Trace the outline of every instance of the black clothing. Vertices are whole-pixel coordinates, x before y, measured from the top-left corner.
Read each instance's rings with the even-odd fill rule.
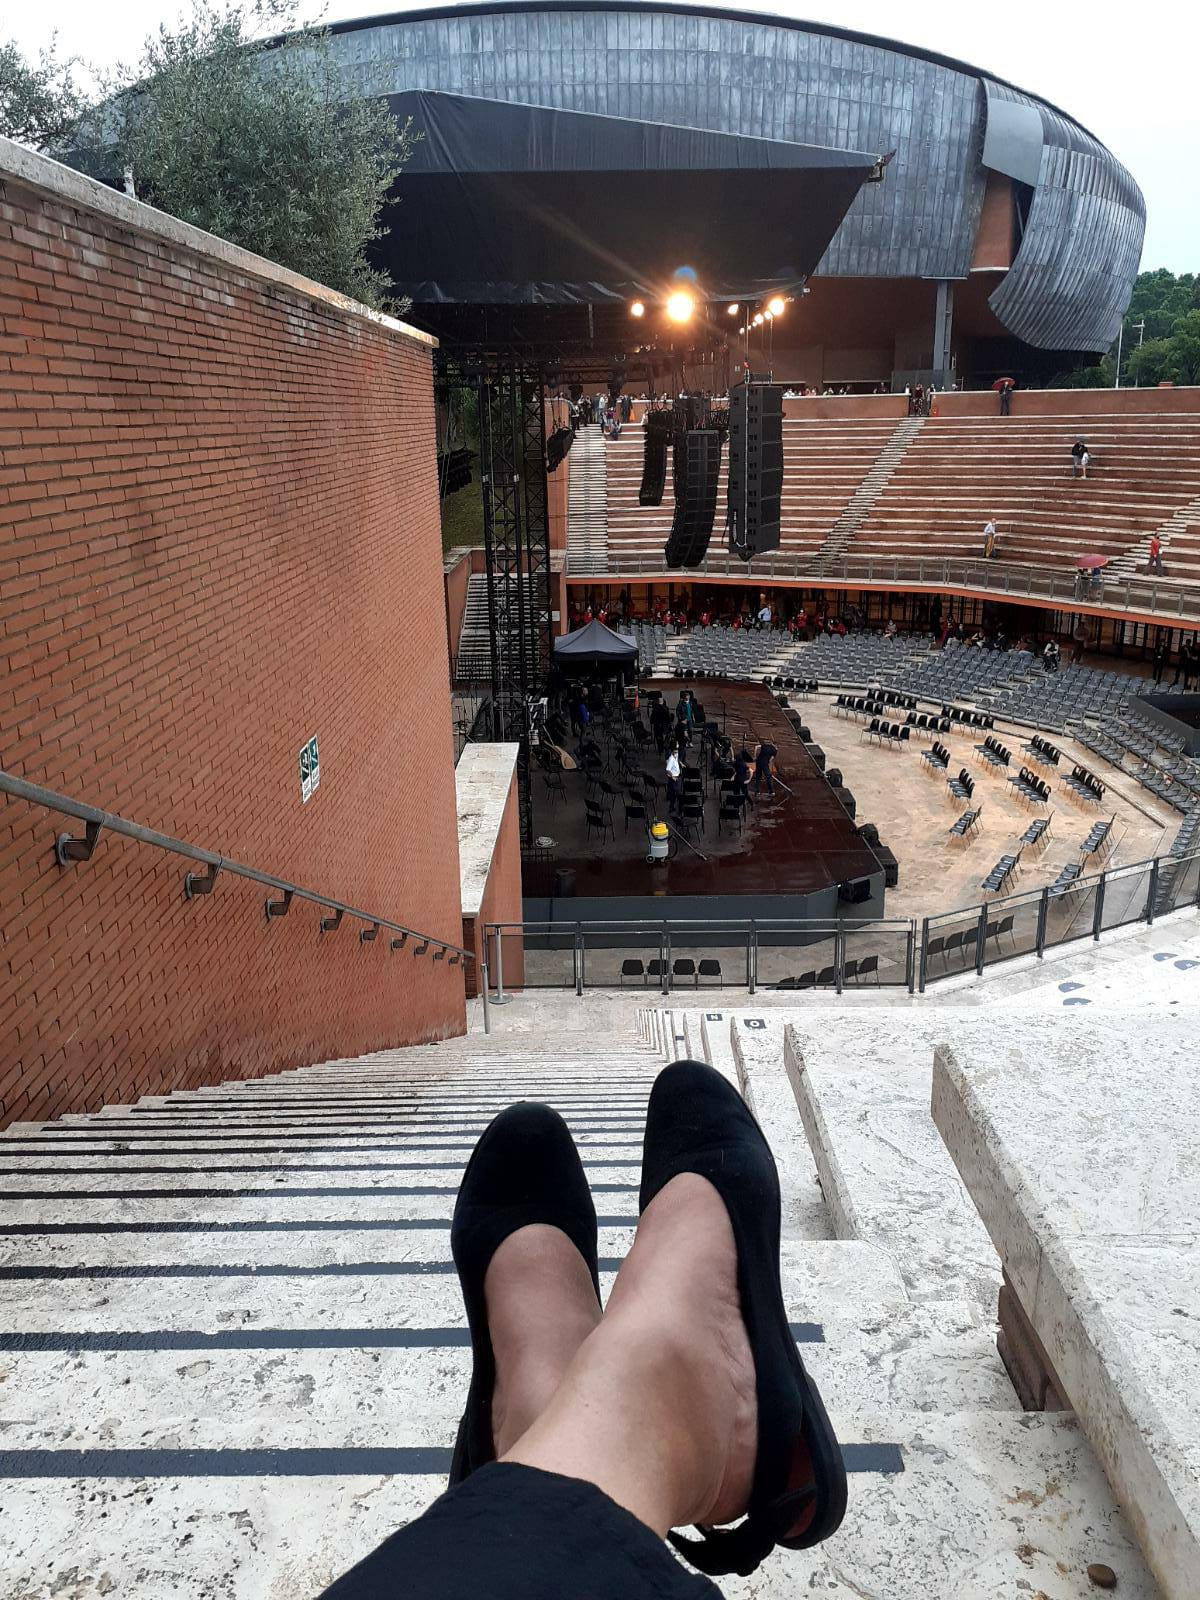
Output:
[[[503,1463],[486,1465],[438,1499],[416,1520],[400,1529],[325,1591],[322,1600],[528,1600],[720,1600],[720,1593],[708,1579],[688,1572],[651,1530],[591,1484],[521,1465]]]

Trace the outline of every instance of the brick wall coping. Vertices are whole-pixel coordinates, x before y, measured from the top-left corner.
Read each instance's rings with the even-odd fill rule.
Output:
[[[510,743],[470,743],[465,746],[456,768],[457,807],[462,911],[463,918],[480,915],[495,851],[516,769],[518,745]]]
[[[114,190],[54,160],[0,137],[0,189],[7,182],[17,183],[60,202],[79,207],[149,238],[182,248],[217,261],[234,271],[318,301],[345,315],[355,317],[434,349],[438,343],[436,337],[366,305],[285,267]]]

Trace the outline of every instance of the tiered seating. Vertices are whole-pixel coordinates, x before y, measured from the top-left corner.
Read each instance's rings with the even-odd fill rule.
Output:
[[[784,472],[782,496],[782,551],[791,554],[814,556],[895,429],[895,420],[787,419],[783,423]],[[606,442],[608,545],[612,560],[631,555],[661,557],[672,522],[674,499],[669,466],[662,503],[657,507],[642,507],[637,499],[643,470],[644,434],[640,422],[624,426],[619,439]],[[723,449],[712,548],[722,550],[728,480],[728,448]]]
[[[911,444],[849,547],[850,556],[981,557],[984,522],[993,515],[1000,525],[996,559],[1071,569],[1080,554],[1093,551],[1115,560],[1200,495],[1200,415],[1164,413],[1156,415],[931,419]],[[1200,576],[1200,527],[1196,541],[1171,539],[1166,556],[1169,576]],[[1087,440],[1093,463],[1086,481],[1071,478],[1070,448],[1079,437]]]

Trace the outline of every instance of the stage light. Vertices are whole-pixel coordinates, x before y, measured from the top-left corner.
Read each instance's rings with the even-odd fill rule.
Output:
[[[774,320],[774,314],[768,309],[765,313],[765,319],[768,323]]]
[[[730,304],[727,308],[727,314],[733,316],[737,314],[739,310],[739,304],[735,302]]]
[[[672,293],[666,301],[666,312],[669,319],[678,324],[686,323],[692,316],[695,306],[695,302],[691,294],[680,290]]]
[[[756,313],[753,319],[753,325],[757,327],[762,325],[764,321],[764,317],[762,313]]]
[[[773,316],[778,317],[784,314],[786,307],[786,302],[784,298],[780,296],[775,296],[768,303],[767,309]]]
[[[634,301],[630,306],[630,313],[633,317],[638,318],[642,317],[645,312],[645,306],[643,302],[639,301]]]

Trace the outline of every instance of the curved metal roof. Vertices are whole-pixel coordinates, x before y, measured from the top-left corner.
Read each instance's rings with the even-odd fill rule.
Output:
[[[1129,173],[1084,126],[1045,101],[946,55],[842,27],[676,0],[479,0],[338,22],[330,26],[348,78],[366,95],[424,90],[782,142],[895,153],[884,182],[863,187],[816,270],[830,277],[957,280],[970,275],[991,172],[1011,180],[1020,231],[1011,267],[991,296],[991,308],[1010,333],[1036,347],[1065,351],[1104,351],[1115,339],[1139,264],[1145,205]]]

